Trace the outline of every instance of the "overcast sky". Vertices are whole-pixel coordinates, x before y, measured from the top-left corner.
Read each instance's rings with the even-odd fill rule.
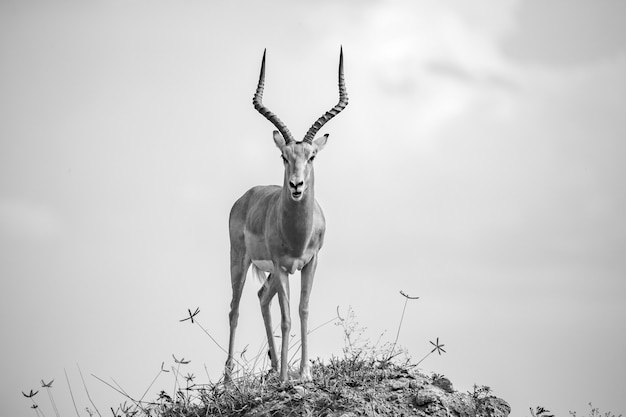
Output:
[[[115,380],[133,396],[140,397],[162,364],[172,365],[172,354],[192,361],[184,371],[196,373],[198,383],[219,379],[226,355],[197,327],[177,321],[199,306],[199,321],[223,347],[227,345],[230,292],[227,221],[231,204],[252,185],[282,182],[282,165],[272,139],[272,127],[251,105],[263,49],[268,48],[265,102],[301,138],[315,119],[336,103],[339,46],[343,45],[350,106],[319,133],[330,133],[329,143],[316,160],[316,196],[327,217],[327,233],[311,298],[311,328],[352,307],[368,338],[394,339],[404,301],[398,290],[421,298],[408,305],[399,341],[416,360],[428,352],[438,336],[448,352],[422,362],[422,370],[447,375],[460,392],[484,383],[512,405],[512,416],[528,416],[528,407],[541,405],[563,417],[570,410],[587,413],[589,400],[603,411],[626,414],[624,387],[626,340],[626,143],[626,5],[619,1],[374,1],[314,2],[0,1],[0,328],[2,335],[0,410],[4,416],[33,415],[20,391],[38,389],[40,379],[55,379],[54,394],[63,415],[73,415],[63,372],[66,368],[81,410],[88,406],[75,365],[80,364],[95,403],[104,412],[124,399],[89,375]],[[258,351],[264,335],[254,279],[249,279],[243,296],[237,350]],[[312,358],[342,354],[342,330],[330,324],[310,337]],[[46,414],[53,415],[44,392],[36,398]],[[297,305],[299,278],[295,275],[292,287],[292,307]],[[171,390],[171,376],[164,376],[154,388]]]

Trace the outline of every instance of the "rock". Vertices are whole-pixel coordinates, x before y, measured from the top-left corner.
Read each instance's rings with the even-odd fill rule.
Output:
[[[409,383],[409,388],[413,389],[417,389],[422,387],[426,384],[425,383],[424,381],[412,380]]]
[[[415,397],[414,401],[417,406],[423,406],[427,405],[431,403],[439,402],[439,401],[442,396],[442,391],[440,388],[430,385],[420,389]]]
[[[399,380],[397,381],[392,381],[389,386],[392,391],[396,391],[405,389],[409,387],[409,382],[406,380]]]
[[[452,393],[455,391],[451,382],[448,378],[442,376],[435,379],[432,383],[432,385],[436,386],[442,389],[448,393]]]
[[[305,388],[301,386],[294,386],[293,389],[296,395],[304,396],[305,392]]]
[[[445,406],[451,411],[453,415],[460,417],[477,417],[476,410],[474,401],[468,394],[460,393],[455,393],[446,397]]]
[[[418,408],[427,415],[433,417],[447,417],[451,416],[460,417],[508,417],[510,410],[510,406],[504,400],[494,397],[489,397],[476,400],[466,393],[455,392],[450,393],[438,386],[432,385],[426,385],[418,391],[413,400],[413,405]]]
[[[476,408],[477,415],[483,417],[506,417],[510,414],[511,408],[509,404],[505,401],[499,398],[491,396],[483,399],[479,400]]]

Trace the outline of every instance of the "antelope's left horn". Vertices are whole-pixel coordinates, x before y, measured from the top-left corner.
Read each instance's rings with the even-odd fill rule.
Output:
[[[341,47],[340,53],[338,81],[339,91],[339,100],[338,104],[321,116],[310,128],[307,132],[303,140],[303,141],[311,144],[315,136],[322,126],[342,111],[348,104],[348,97],[345,83],[343,65],[343,52]]]

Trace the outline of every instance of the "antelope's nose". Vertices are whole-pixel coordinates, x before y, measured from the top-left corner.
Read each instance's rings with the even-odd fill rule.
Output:
[[[289,183],[290,187],[296,191],[305,184],[304,183],[304,182],[300,180],[301,181],[295,180],[290,180]]]

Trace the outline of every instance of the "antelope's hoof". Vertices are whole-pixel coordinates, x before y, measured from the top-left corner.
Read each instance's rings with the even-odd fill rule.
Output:
[[[230,372],[225,372],[224,375],[224,384],[228,386],[232,385],[233,383],[232,377]]]
[[[233,382],[232,377],[232,373],[233,367],[232,362],[229,357],[226,363],[224,369],[224,383],[227,385],[231,385]]]
[[[300,373],[300,380],[303,382],[308,382],[312,381],[313,378],[312,377],[310,366],[305,366],[301,368]]]
[[[267,370],[262,376],[262,380],[264,381],[268,381],[274,379],[276,379],[278,376],[278,372],[277,370],[272,368],[272,369]]]

